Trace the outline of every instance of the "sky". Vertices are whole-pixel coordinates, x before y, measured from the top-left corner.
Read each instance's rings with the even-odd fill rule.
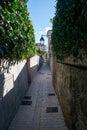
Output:
[[[42,35],[46,35],[47,31],[47,30],[52,29],[52,23],[50,22],[50,18],[53,18],[55,15],[55,7],[56,3],[55,0],[28,0],[27,7],[30,14],[30,17],[33,23],[34,31],[35,31],[35,35],[36,43],[39,43],[40,41],[41,35]],[[47,43],[47,38],[44,36],[45,42],[46,45]]]

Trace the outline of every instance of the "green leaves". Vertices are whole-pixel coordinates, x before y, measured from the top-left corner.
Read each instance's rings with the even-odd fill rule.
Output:
[[[53,20],[53,27],[52,40],[53,48],[54,52],[59,59],[63,59],[68,57],[68,56],[72,55],[77,58],[81,50],[85,50],[84,51],[87,55],[87,49],[84,48],[87,48],[87,37],[86,39],[87,31],[87,4],[86,0],[77,0],[79,1],[73,0],[57,0],[56,7],[56,11],[55,16]]]
[[[35,53],[35,39],[33,26],[31,21],[29,17],[29,12],[27,11],[26,0],[21,1],[19,0],[12,0],[14,1],[8,0],[1,0],[0,3],[0,58],[3,58],[11,60],[22,60],[28,57],[30,57],[34,55]]]

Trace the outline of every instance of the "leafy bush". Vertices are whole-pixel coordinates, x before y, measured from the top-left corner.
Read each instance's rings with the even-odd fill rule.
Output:
[[[44,50],[39,49],[41,48],[37,48],[37,53],[38,55],[42,55],[46,54],[46,51]]]
[[[34,31],[33,27],[32,22],[29,17],[29,13],[28,13],[26,4],[27,0],[0,0],[0,57],[1,59],[18,60],[22,60],[28,57],[30,57],[34,55],[35,53],[35,40]]]
[[[87,57],[87,0],[57,0],[56,5],[56,11],[55,16],[53,20],[53,29],[52,38],[53,50],[56,55],[58,59],[64,59],[71,55],[72,55],[77,58],[80,59],[82,58],[82,55],[86,55]],[[82,52],[84,53],[81,53]]]

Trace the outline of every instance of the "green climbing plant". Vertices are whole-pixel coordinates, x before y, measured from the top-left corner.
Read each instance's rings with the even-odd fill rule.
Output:
[[[58,59],[62,60],[68,57],[68,56],[72,55],[78,59],[81,59],[83,54],[87,56],[87,0],[56,0],[56,10],[55,17],[53,19],[53,25],[52,40],[53,50]],[[79,53],[82,51],[84,53]]]
[[[27,10],[27,4],[26,6],[27,0],[0,0],[0,57],[1,59],[14,60],[18,60],[16,61],[22,60],[26,58],[31,57],[35,54],[35,40],[34,31],[33,27],[32,22],[29,16],[29,12]]]

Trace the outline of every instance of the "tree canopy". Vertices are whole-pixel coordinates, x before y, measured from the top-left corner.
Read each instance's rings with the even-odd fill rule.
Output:
[[[27,0],[0,0],[0,58],[2,59],[17,60],[22,60],[29,57],[33,56],[35,53],[35,40],[34,31],[33,27],[32,22],[29,16],[29,12],[27,10],[27,4],[26,6]]]
[[[56,10],[55,17],[53,19],[53,25],[52,40],[53,50],[58,59],[62,60],[63,59],[67,58],[68,56],[72,55],[78,59],[81,59],[85,56],[83,56],[84,54],[87,58],[87,0],[57,0],[56,3]]]

